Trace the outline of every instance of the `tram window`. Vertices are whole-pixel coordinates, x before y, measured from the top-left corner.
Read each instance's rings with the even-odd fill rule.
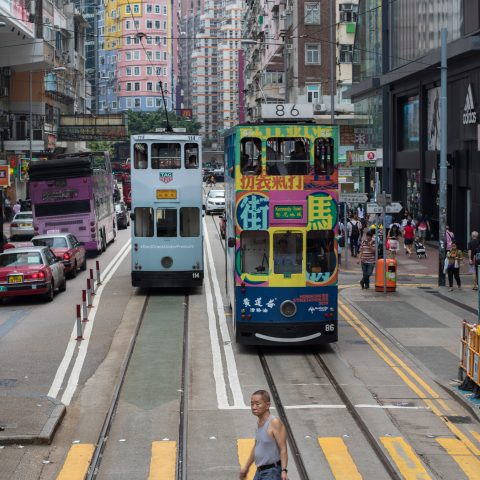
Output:
[[[261,143],[261,139],[257,138],[242,138],[240,146],[240,170],[243,175],[259,175],[261,172],[261,152],[262,148]]]
[[[179,143],[152,143],[151,148],[151,165],[153,169],[177,169],[181,167],[181,147]]]
[[[275,233],[273,236],[273,253],[274,273],[302,273],[303,248],[303,233],[285,232],[281,233]]]
[[[177,209],[173,208],[157,208],[156,213],[156,221],[157,237],[177,237]]]
[[[153,208],[143,207],[135,207],[135,219],[134,223],[135,227],[135,237],[153,237],[154,233],[153,222],[154,217]]]
[[[306,260],[308,273],[326,273],[333,274],[336,268],[336,260],[334,236],[333,230],[311,230],[307,232],[307,241],[306,246],[307,256]]]
[[[310,143],[307,138],[297,137],[287,138],[277,137],[267,139],[267,150],[266,154],[267,160],[267,174],[272,175],[305,175],[309,173],[310,155]]]
[[[200,221],[199,208],[195,207],[184,207],[180,209],[180,237],[198,237],[200,234]]]
[[[134,168],[139,169],[146,169],[148,166],[148,145],[144,143],[134,143]]]
[[[185,168],[190,169],[197,169],[199,165],[199,151],[197,143],[185,143]]]
[[[315,140],[314,157],[314,171],[316,175],[329,175],[333,174],[334,170],[334,144],[332,138],[319,138]]]
[[[250,231],[242,231],[240,239],[241,243],[241,269],[242,273],[257,274],[268,274],[269,268],[269,238],[268,231],[258,231],[260,230]]]

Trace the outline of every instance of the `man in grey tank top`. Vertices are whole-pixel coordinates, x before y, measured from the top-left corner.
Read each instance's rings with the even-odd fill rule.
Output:
[[[270,414],[270,396],[268,392],[264,390],[258,390],[251,395],[251,408],[252,412],[258,419],[256,434],[255,444],[249,457],[244,466],[241,468],[239,478],[241,480],[245,479],[254,460],[257,468],[254,480],[288,480],[288,458],[286,434],[285,428],[281,420]]]

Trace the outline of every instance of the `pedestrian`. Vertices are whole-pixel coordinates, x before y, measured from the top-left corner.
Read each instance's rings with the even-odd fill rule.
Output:
[[[370,277],[373,272],[375,264],[375,246],[374,242],[372,238],[372,232],[368,231],[366,234],[366,238],[362,241],[360,248],[360,252],[359,263],[361,263],[362,271],[362,278],[360,282],[362,289],[369,289]]]
[[[386,213],[385,216],[385,229],[387,237],[385,238],[388,238],[390,228],[393,222],[393,217],[390,213]]]
[[[348,236],[350,240],[350,248],[352,257],[356,257],[358,253],[359,243],[361,238],[362,230],[362,225],[356,213],[354,213],[350,220],[347,222],[347,226]]]
[[[341,260],[343,251],[345,247],[345,228],[342,217],[339,219],[338,228],[338,233],[337,237],[338,247],[338,264],[341,265]]]
[[[270,412],[271,401],[269,393],[265,390],[256,390],[251,397],[251,408],[253,415],[258,418],[256,433],[255,444],[246,462],[240,471],[239,478],[241,480],[245,479],[254,460],[257,468],[254,480],[288,480],[288,469],[287,471],[288,459],[286,432],[285,427],[280,419],[273,416]]]
[[[452,246],[455,241],[455,236],[449,225],[446,225],[445,239],[445,243],[447,252],[451,250]]]
[[[360,220],[364,219],[364,209],[362,205],[360,203],[357,208],[357,213],[359,221]]]
[[[417,220],[417,235],[419,239],[420,239],[422,244],[425,244],[425,241],[430,230],[430,224],[427,216],[424,214],[420,212],[418,215]]]
[[[407,255],[410,256],[412,252],[412,246],[414,241],[415,235],[415,229],[413,225],[412,226],[412,221],[409,219],[407,223],[403,229],[404,243],[405,250]]]
[[[13,210],[13,214],[15,215],[21,211],[21,207],[20,200],[17,200],[17,201],[14,205],[12,209]]]
[[[388,245],[387,249],[390,253],[392,257],[395,257],[399,250],[400,250],[399,245],[400,245],[399,240],[402,235],[401,231],[399,227],[398,223],[393,223],[390,227],[388,235],[388,239],[387,241]]]
[[[447,272],[449,284],[449,291],[453,291],[453,279],[454,277],[458,287],[458,289],[461,289],[461,281],[459,272],[460,270],[461,263],[463,259],[463,254],[461,250],[457,246],[456,242],[453,240],[451,248],[447,253],[448,264],[447,268]]]
[[[478,290],[478,269],[480,262],[480,242],[478,238],[479,235],[477,231],[472,231],[471,236],[471,240],[468,244],[468,255],[470,270],[473,275],[473,290]]]

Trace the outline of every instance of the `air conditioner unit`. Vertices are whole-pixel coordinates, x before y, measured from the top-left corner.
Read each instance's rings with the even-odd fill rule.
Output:
[[[7,97],[9,93],[8,88],[9,87],[0,87],[0,97]]]
[[[322,113],[326,111],[326,105],[324,104],[319,103],[315,103],[314,102],[313,107],[314,114],[318,114]]]
[[[288,51],[293,51],[293,44],[290,43],[286,45],[287,52]]]

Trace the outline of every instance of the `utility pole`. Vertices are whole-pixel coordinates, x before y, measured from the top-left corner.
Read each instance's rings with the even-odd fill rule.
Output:
[[[32,149],[33,129],[33,110],[32,87],[32,72],[33,71],[29,70],[29,159],[31,163],[32,161]]]
[[[447,28],[441,28],[441,82],[440,105],[440,157],[439,180],[439,267],[438,286],[445,286],[444,264],[446,253],[445,237],[446,233],[447,209]]]
[[[93,14],[94,22],[94,48],[95,76],[95,80],[94,84],[95,88],[94,96],[95,102],[95,109],[94,107],[95,114],[99,114],[99,74],[100,76],[99,67],[99,54],[98,50],[99,46],[98,33],[98,14],[99,6],[96,1],[92,6],[94,10],[94,16]]]
[[[289,103],[289,98],[288,77],[289,57],[288,46],[289,46],[287,34],[285,32],[284,41],[284,86],[285,90],[284,95],[284,103],[287,104]]]
[[[335,98],[335,68],[336,64],[335,60],[336,54],[336,45],[335,36],[336,24],[335,20],[336,4],[336,0],[330,0],[329,4],[330,24],[329,35],[330,57],[330,81],[331,117],[331,124],[334,125],[335,123],[334,98]]]

